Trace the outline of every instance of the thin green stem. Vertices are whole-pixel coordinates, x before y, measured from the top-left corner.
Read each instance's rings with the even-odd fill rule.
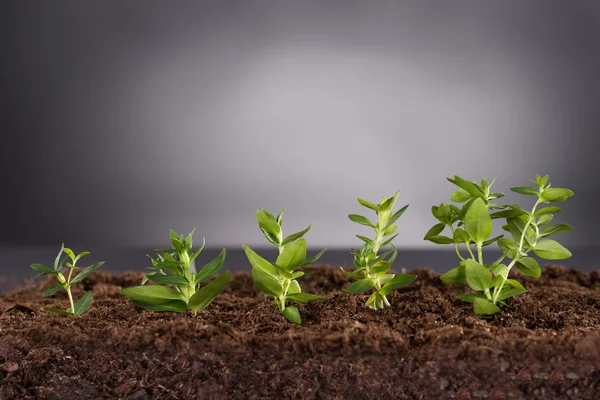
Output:
[[[528,229],[531,224],[535,219],[534,215],[537,208],[541,201],[539,196],[538,199],[534,205],[532,209],[531,213],[521,235],[519,243],[517,255],[515,257],[507,267],[507,276],[512,268],[518,261],[521,257],[521,253],[523,252],[523,246],[525,237]],[[495,289],[493,300],[495,305],[497,301],[502,289],[506,282],[507,277],[503,277],[502,281],[499,287]],[[536,232],[539,232],[537,226],[536,227]]]
[[[470,248],[470,244],[467,242],[465,242],[466,247],[471,257],[474,261],[476,260],[475,256]]]
[[[461,255],[458,243],[454,242],[455,251],[460,260],[463,261],[466,259]],[[455,230],[451,224],[449,224],[449,226],[454,238],[454,234]]]
[[[71,291],[71,284],[72,274],[75,268],[76,261],[74,261],[72,267],[68,268],[70,269],[69,275],[68,275],[65,287],[67,291],[69,300],[70,302],[70,312],[74,314],[75,312],[74,307],[74,303]]]
[[[481,243],[477,243],[476,247],[477,247],[478,258],[479,264],[484,265],[483,262],[482,248],[482,244]]]
[[[75,314],[74,305],[74,303],[72,295],[70,286],[69,285],[66,289],[67,291],[70,304],[70,312],[74,314]]]

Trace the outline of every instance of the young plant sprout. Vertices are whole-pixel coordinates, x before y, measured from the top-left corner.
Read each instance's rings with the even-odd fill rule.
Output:
[[[204,239],[201,247],[193,251],[193,238],[194,230],[186,237],[178,234],[174,231],[170,230],[171,248],[155,250],[162,253],[153,258],[148,256],[152,262],[151,271],[144,276],[141,286],[122,289],[121,293],[129,298],[136,305],[152,311],[166,311],[183,312],[190,309],[196,312],[207,307],[227,286],[231,279],[231,273],[226,271],[209,283],[203,286],[201,284],[216,274],[223,266],[226,254],[225,249],[214,259],[197,272],[195,264],[195,260],[204,248],[205,244]],[[149,280],[157,285],[144,285]]]
[[[400,193],[399,189],[392,198],[386,199],[384,196],[380,204],[375,204],[359,198],[358,202],[363,206],[376,212],[377,220],[374,224],[366,217],[351,213],[348,218],[353,222],[373,228],[375,235],[373,239],[359,235],[355,236],[364,242],[360,250],[350,249],[354,257],[354,264],[356,268],[354,271],[346,271],[342,269],[346,275],[356,281],[342,290],[351,294],[361,294],[373,289],[373,292],[364,305],[373,309],[378,310],[390,305],[386,295],[393,290],[403,287],[411,283],[416,279],[416,275],[406,274],[398,274],[388,273],[397,255],[397,249],[391,243],[397,234],[387,239],[385,237],[392,235],[399,226],[395,223],[408,207],[408,204],[395,212],[392,211]],[[379,251],[389,244],[393,248],[379,255]]]
[[[93,300],[93,296],[92,292],[87,292],[75,303],[71,291],[71,287],[75,284],[82,282],[91,272],[97,269],[104,264],[104,261],[98,262],[91,265],[84,269],[75,276],[73,276],[74,272],[82,268],[76,266],[78,260],[91,253],[87,252],[83,252],[76,256],[70,248],[65,248],[63,243],[52,268],[42,264],[31,264],[31,268],[40,273],[36,277],[47,275],[54,275],[60,283],[47,288],[41,296],[47,297],[52,295],[64,288],[67,292],[70,304],[70,308],[66,310],[58,308],[44,307],[46,310],[57,313],[62,315],[75,317],[83,314],[88,310]],[[62,271],[65,267],[65,262],[69,257],[70,261],[66,262],[66,267],[69,271],[66,278]],[[67,254],[61,259],[62,253]]]
[[[306,240],[302,237],[312,228],[312,224],[300,232],[284,237],[282,231],[282,218],[285,208],[277,217],[264,210],[257,210],[256,216],[260,228],[267,240],[278,247],[279,255],[274,263],[263,258],[246,245],[242,246],[252,266],[251,276],[258,289],[270,296],[274,297],[273,304],[278,306],[280,313],[294,323],[301,324],[302,320],[297,307],[286,305],[290,303],[304,303],[316,300],[322,300],[324,297],[306,293],[302,293],[298,278],[305,274],[301,271],[296,271],[301,267],[314,263],[323,255],[326,250],[322,251],[310,259],[306,259]]]
[[[570,251],[555,241],[546,238],[559,232],[571,230],[571,225],[561,224],[547,226],[551,221],[554,214],[563,210],[554,206],[537,208],[544,203],[562,202],[574,194],[571,190],[551,187],[548,175],[542,177],[538,175],[531,181],[535,187],[516,187],[509,190],[520,194],[538,197],[530,212],[524,210],[516,204],[505,206],[495,204],[491,201],[501,197],[503,193],[494,193],[490,190],[494,180],[489,183],[483,178],[479,185],[456,176],[447,179],[459,188],[451,195],[451,200],[457,203],[464,203],[460,209],[454,205],[442,204],[432,208],[433,215],[439,222],[428,231],[424,239],[439,244],[452,244],[460,261],[459,266],[442,275],[441,279],[448,283],[457,283],[466,282],[472,290],[483,293],[471,294],[455,294],[459,298],[473,304],[475,313],[479,315],[490,315],[499,313],[510,297],[526,292],[525,288],[516,280],[507,278],[510,271],[514,266],[523,274],[534,277],[541,277],[541,269],[537,260],[528,256],[531,252],[545,260],[559,260],[571,257]],[[502,252],[502,256],[490,264],[486,264],[483,259],[482,248],[496,242]],[[506,223],[501,227],[513,237],[505,239],[503,235],[490,239],[494,219],[505,219]],[[449,228],[452,237],[441,235],[445,228]],[[464,246],[468,254],[464,257],[459,246]],[[502,262],[506,259],[510,260],[507,266]]]

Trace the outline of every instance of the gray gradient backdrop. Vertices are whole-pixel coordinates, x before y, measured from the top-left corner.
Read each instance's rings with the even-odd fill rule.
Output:
[[[397,242],[401,248],[430,246],[421,239],[433,222],[430,205],[448,200],[453,186],[444,179],[455,173],[471,179],[498,177],[497,190],[526,184],[535,173],[550,174],[555,186],[567,186],[577,193],[558,220],[572,223],[576,230],[559,237],[567,246],[595,246],[594,228],[600,214],[596,201],[599,188],[598,128],[600,124],[600,1],[417,1],[236,1],[189,2],[179,1],[3,1],[0,6],[2,155],[0,172],[2,179],[0,245],[57,245],[154,246],[166,242],[168,228],[187,231],[196,225],[211,246],[264,245],[255,221],[254,210],[264,207],[273,211],[287,205],[287,234],[314,222],[314,228],[307,238],[312,246],[345,247],[356,244],[355,233],[366,233],[348,222],[346,214],[360,211],[356,196],[374,200],[402,188],[400,202],[412,204],[402,219]]]

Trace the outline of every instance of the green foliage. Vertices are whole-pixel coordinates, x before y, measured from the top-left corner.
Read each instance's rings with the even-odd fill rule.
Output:
[[[379,205],[359,198],[358,203],[375,212],[377,216],[377,222],[371,222],[368,218],[361,215],[353,214],[349,215],[349,219],[353,222],[373,228],[375,235],[373,239],[359,235],[355,236],[364,242],[360,250],[351,249],[354,259],[355,271],[346,271],[342,269],[346,275],[355,281],[342,290],[348,293],[355,294],[360,294],[373,290],[365,305],[371,308],[378,310],[390,305],[386,295],[391,291],[407,285],[415,280],[416,276],[408,274],[402,274],[396,275],[389,272],[397,255],[397,249],[390,243],[397,235],[393,235],[397,228],[396,222],[409,206],[407,205],[395,212],[392,211],[400,193],[399,189],[392,198],[387,199],[384,197]],[[378,251],[389,245],[392,249],[381,254]],[[431,232],[433,236],[437,235],[437,228],[433,227]],[[385,236],[391,236],[388,240]]]
[[[217,274],[223,266],[226,255],[225,249],[215,258],[197,272],[195,261],[204,248],[205,242],[198,250],[193,250],[193,240],[194,230],[186,236],[178,234],[174,231],[170,230],[171,248],[157,250],[158,254],[155,258],[148,256],[153,264],[148,268],[152,271],[145,275],[140,286],[122,289],[121,293],[129,298],[135,304],[143,308],[154,311],[164,311],[183,312],[190,309],[196,312],[209,306],[212,301],[226,288],[231,279],[231,273],[227,270],[210,282],[204,285],[201,284]],[[149,279],[154,285],[145,285]]]
[[[54,275],[57,279],[59,283],[48,288],[43,292],[42,296],[47,297],[56,293],[61,289],[66,289],[71,307],[67,310],[57,308],[45,307],[46,310],[57,313],[62,315],[75,317],[83,314],[88,310],[93,300],[93,296],[91,292],[87,292],[76,302],[74,302],[71,291],[71,287],[75,284],[82,282],[89,274],[103,265],[104,261],[95,263],[83,269],[77,266],[77,263],[81,258],[90,254],[89,252],[83,252],[77,255],[69,248],[65,248],[63,243],[59,252],[55,260],[52,268],[42,264],[31,264],[31,268],[39,273],[36,277],[47,275]],[[62,274],[66,267],[69,273]],[[76,270],[82,270],[74,276],[73,275]]]
[[[282,232],[282,219],[285,209],[276,217],[272,214],[264,210],[257,210],[256,215],[259,227],[268,241],[278,247],[279,255],[274,263],[263,258],[247,246],[243,246],[245,252],[252,267],[252,278],[257,288],[268,295],[274,297],[273,304],[277,306],[281,314],[294,323],[301,324],[302,320],[297,307],[286,305],[290,303],[305,303],[311,301],[324,299],[322,297],[302,292],[297,279],[305,273],[297,270],[302,267],[314,263],[324,254],[325,249],[312,258],[306,259],[307,251],[306,240],[302,237],[312,228],[312,224],[303,230],[285,237]]]
[[[531,211],[527,211],[516,205],[499,205],[492,202],[505,195],[501,192],[495,193],[490,190],[494,180],[490,184],[483,178],[479,184],[465,180],[458,176],[447,179],[458,187],[451,196],[451,200],[463,206],[443,204],[432,207],[432,213],[438,221],[427,233],[423,239],[439,244],[453,244],[460,261],[459,266],[442,275],[441,279],[448,283],[457,283],[466,282],[472,290],[483,293],[473,294],[456,294],[457,297],[474,305],[474,312],[479,315],[490,315],[500,312],[507,298],[526,292],[525,288],[516,280],[508,278],[508,274],[513,267],[528,276],[537,277],[541,276],[541,269],[537,260],[528,256],[532,252],[542,259],[557,260],[571,257],[570,251],[555,241],[547,238],[557,233],[573,229],[570,225],[562,224],[546,226],[553,220],[553,214],[562,211],[559,207],[553,206],[538,208],[543,203],[562,202],[574,194],[571,190],[551,187],[548,174],[544,177],[537,175],[535,180],[530,180],[535,187],[514,187],[511,191],[527,196],[538,197]],[[496,242],[503,255],[491,264],[484,263],[482,248]],[[511,237],[501,236],[490,238],[494,219],[503,219],[507,222],[502,227]],[[464,246],[468,254],[466,258],[462,254],[459,246]],[[441,235],[447,227],[450,231],[450,236]],[[509,265],[501,264],[505,259],[510,259]],[[471,248],[475,246],[475,254]]]

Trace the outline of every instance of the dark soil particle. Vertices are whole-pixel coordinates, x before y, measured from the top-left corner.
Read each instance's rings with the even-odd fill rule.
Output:
[[[44,398],[49,399],[226,399],[438,399],[442,398],[521,399],[600,399],[600,277],[597,270],[587,275],[577,270],[553,266],[546,267],[541,279],[518,277],[530,291],[512,299],[502,314],[488,320],[474,315],[470,306],[451,296],[464,288],[448,286],[429,270],[416,270],[419,279],[413,284],[389,295],[392,306],[379,312],[363,307],[367,296],[351,296],[340,291],[348,282],[339,268],[324,266],[308,270],[302,281],[303,291],[326,295],[326,300],[299,306],[304,322],[300,327],[286,321],[254,287],[248,273],[235,273],[230,287],[209,308],[196,314],[154,313],[140,309],[118,294],[121,288],[139,284],[142,273],[127,273],[119,277],[100,272],[92,274],[74,294],[77,298],[85,290],[93,290],[95,300],[89,312],[77,319],[59,316],[43,310],[43,306],[67,306],[65,293],[42,299],[41,292],[53,282],[31,283],[22,289],[0,295],[0,399]]]

